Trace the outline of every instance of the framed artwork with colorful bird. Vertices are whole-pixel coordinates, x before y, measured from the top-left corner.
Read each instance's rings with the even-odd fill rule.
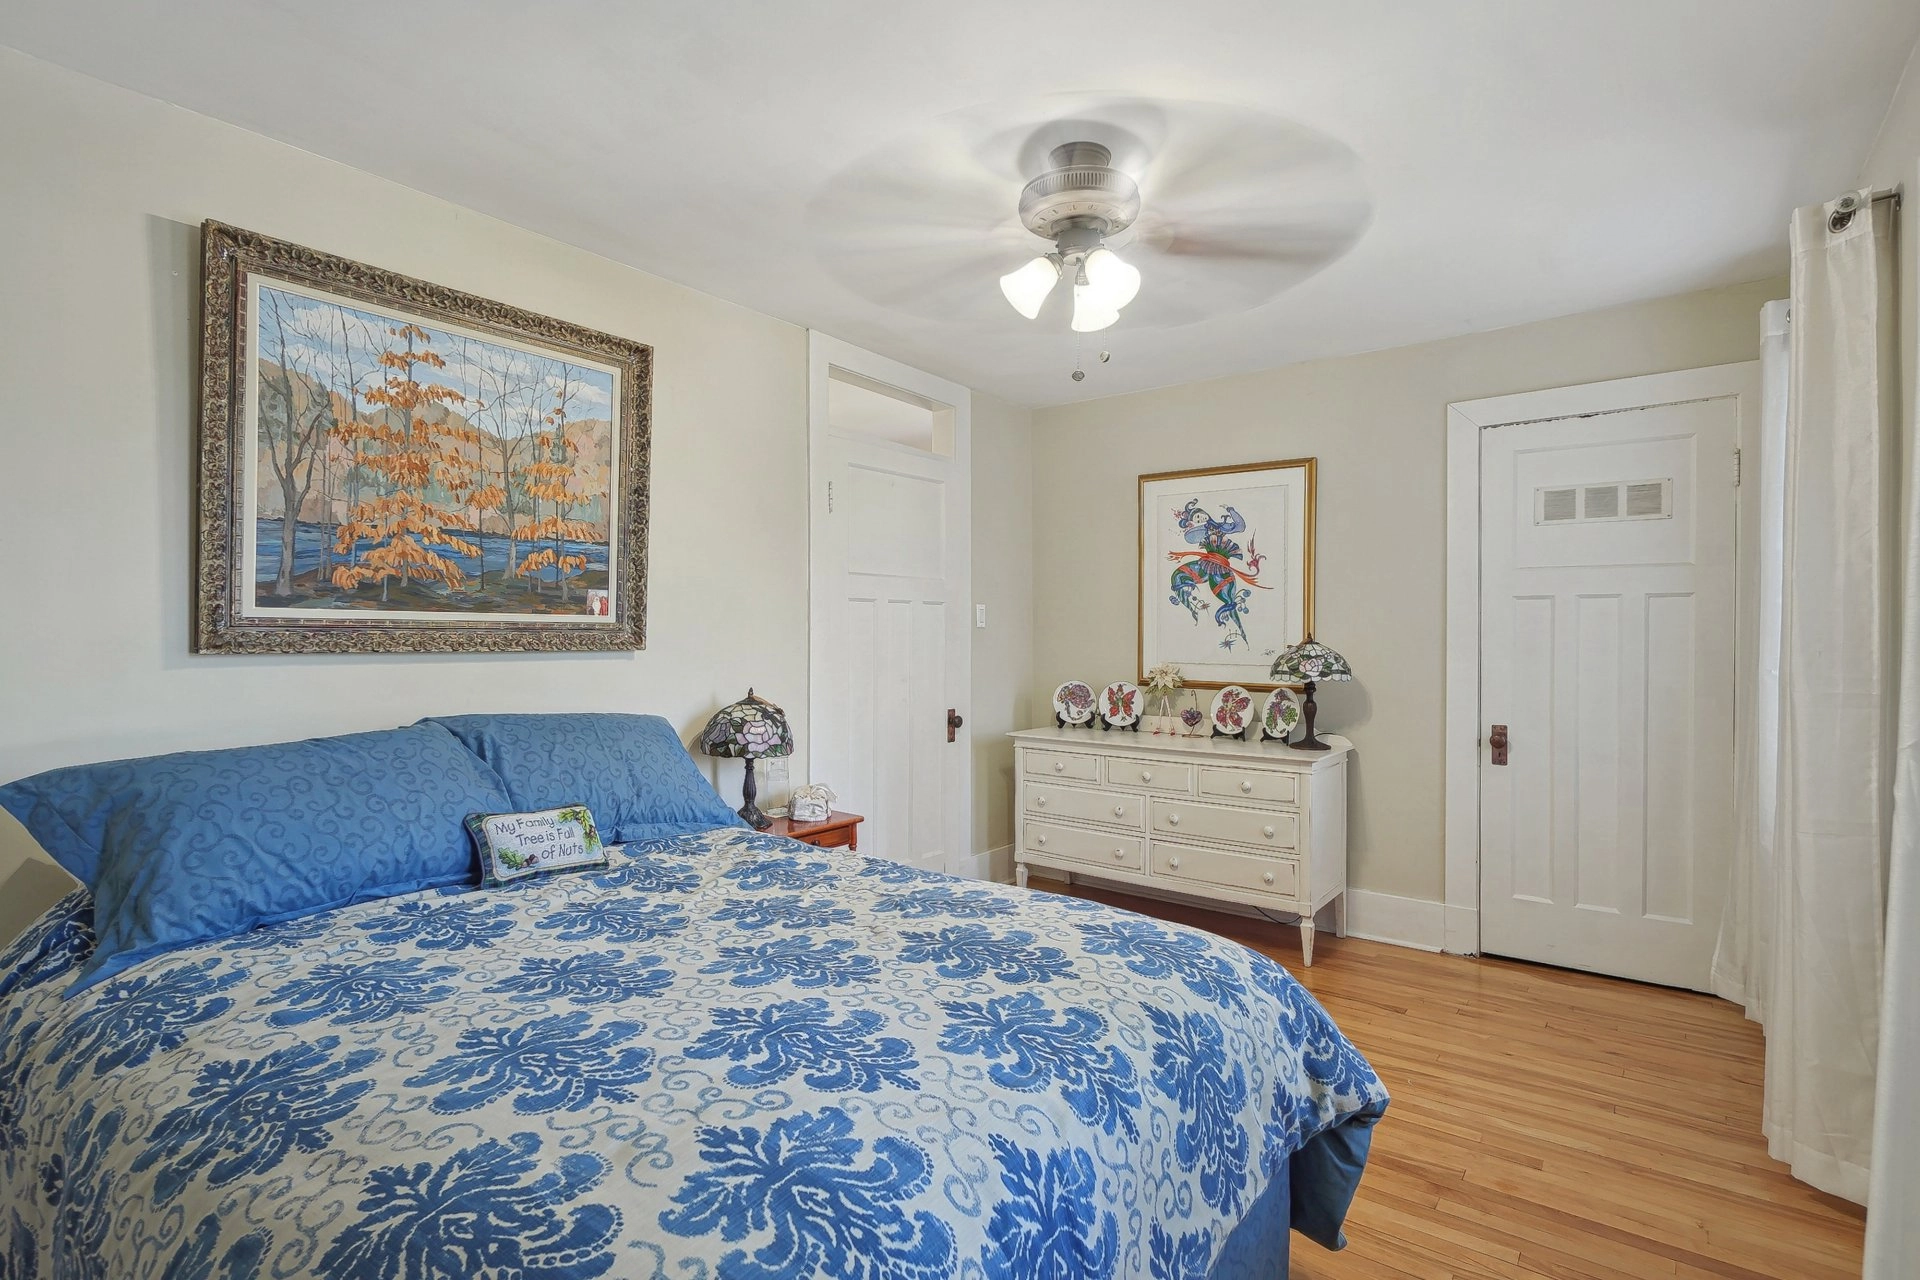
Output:
[[[1252,689],[1272,689],[1269,672],[1277,655],[1309,634],[1313,624],[1315,459],[1292,460],[1146,474],[1139,476],[1139,532],[1138,665],[1143,674],[1161,663],[1176,662],[1189,685],[1215,689],[1232,683]]]

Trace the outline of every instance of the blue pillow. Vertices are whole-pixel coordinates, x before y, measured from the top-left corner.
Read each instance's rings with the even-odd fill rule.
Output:
[[[0,805],[20,820],[55,860],[93,890],[97,949],[74,983],[74,992],[153,954],[350,903],[474,880],[474,854],[463,822],[468,814],[511,808],[498,776],[438,725],[420,726],[257,747],[187,753],[58,769],[0,787]]]
[[[503,778],[515,809],[527,811],[582,804],[593,812],[604,840],[619,843],[744,824],[707,781],[668,722],[659,716],[612,713],[488,714],[430,718],[448,730]]]

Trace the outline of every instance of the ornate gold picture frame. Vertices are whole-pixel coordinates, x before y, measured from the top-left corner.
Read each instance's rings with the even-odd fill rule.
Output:
[[[631,650],[645,647],[652,351],[648,346],[209,220],[203,227],[203,322],[196,517],[195,650],[204,654]]]

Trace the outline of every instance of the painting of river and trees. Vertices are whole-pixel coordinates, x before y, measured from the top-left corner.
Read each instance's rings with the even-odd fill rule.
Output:
[[[264,266],[233,279],[232,401],[216,433],[231,438],[226,591],[229,633],[323,641],[258,649],[637,647],[637,598],[645,580],[623,572],[623,558],[645,551],[628,522],[643,518],[645,452],[629,437],[644,432],[644,395],[632,383],[651,374],[648,349],[400,278],[395,303]],[[539,322],[524,340],[498,322],[503,317]],[[542,341],[541,325],[600,343]],[[204,475],[202,536],[208,532]],[[460,315],[481,307],[477,324]]]

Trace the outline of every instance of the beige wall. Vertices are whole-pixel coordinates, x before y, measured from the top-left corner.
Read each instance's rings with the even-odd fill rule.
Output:
[[[1445,409],[1449,402],[1755,358],[1758,306],[1785,293],[1785,280],[1770,280],[1417,346],[1036,411],[1033,435],[1035,644],[1029,708],[1041,708],[1059,680],[1135,678],[1136,476],[1145,472],[1315,455],[1319,461],[1316,632],[1352,660],[1357,680],[1321,690],[1321,725],[1354,738],[1350,841],[1352,881],[1357,888],[1432,901],[1443,897],[1442,764]]]
[[[0,763],[0,781],[68,763],[172,750],[245,744],[400,724],[433,712],[591,708],[662,713],[690,737],[715,707],[754,686],[788,710],[799,741],[790,777],[806,776],[806,335],[804,330],[258,136],[0,48],[0,119],[33,125],[0,130],[0,387]],[[210,217],[646,342],[655,348],[649,649],[635,655],[196,658],[187,648],[200,221]],[[975,635],[976,851],[1009,842],[1007,730],[1018,726],[1030,679],[1028,553],[1031,514],[1027,411],[982,397],[975,409],[976,562],[991,626]],[[0,884],[31,845],[17,824],[0,813]],[[723,796],[738,796],[739,766],[715,774]],[[22,922],[0,915],[0,937]]]
[[[1031,709],[1033,610],[1033,502],[1030,410],[975,393],[972,409],[972,555],[975,603],[987,608],[987,628],[973,630],[973,718],[975,851],[996,851],[991,873],[1001,879],[1011,875],[1013,750],[1006,733],[1035,723]]]
[[[717,705],[755,686],[795,717],[802,753],[791,767],[803,777],[806,697],[806,335],[797,328],[235,128],[0,49],[0,173],[0,273],[7,301],[0,312],[0,463],[5,475],[0,544],[0,780],[75,761],[392,726],[432,712],[589,708],[658,712],[691,735]],[[200,221],[208,216],[652,344],[655,352],[649,646],[645,653],[565,656],[195,657],[187,649]],[[720,776],[723,795],[737,795],[738,766]]]

